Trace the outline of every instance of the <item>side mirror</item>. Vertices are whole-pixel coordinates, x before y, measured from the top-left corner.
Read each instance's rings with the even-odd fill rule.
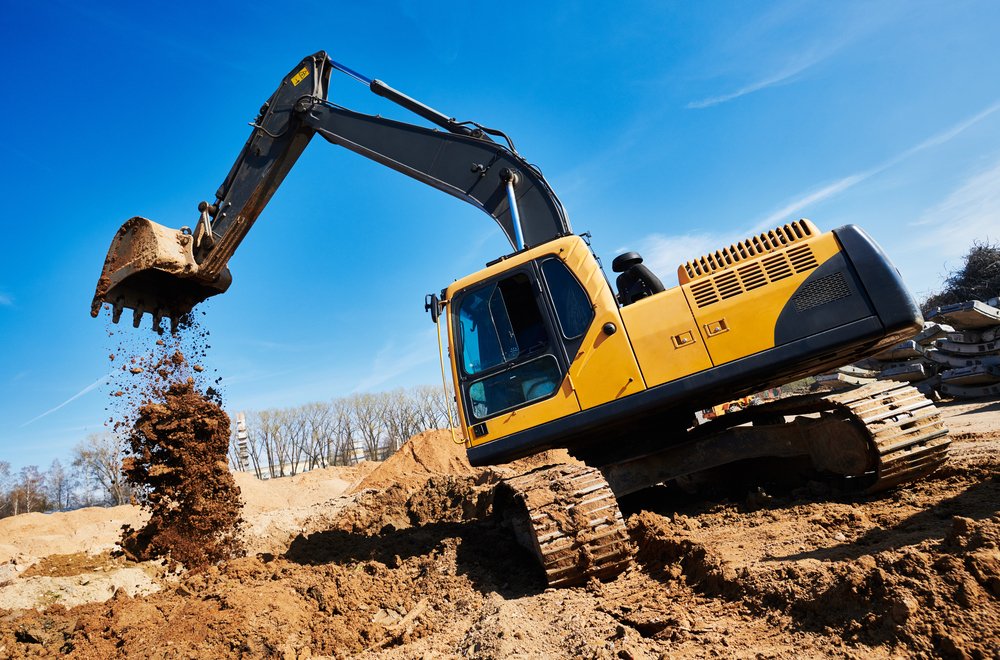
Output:
[[[432,320],[435,324],[437,323],[440,315],[440,300],[436,294],[427,294],[425,297],[424,311],[430,313]]]

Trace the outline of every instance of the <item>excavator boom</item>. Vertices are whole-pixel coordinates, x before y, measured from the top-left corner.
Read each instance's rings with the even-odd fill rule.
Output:
[[[111,303],[116,323],[124,308],[132,308],[136,327],[146,311],[152,314],[156,330],[162,317],[177,320],[205,298],[226,291],[232,279],[226,264],[314,135],[380,163],[480,208],[496,221],[516,251],[573,233],[562,205],[538,169],[523,159],[503,133],[471,122],[459,123],[379,81],[368,79],[336,63],[321,51],[304,59],[286,75],[252,124],[254,129],[212,202],[198,204],[200,215],[193,230],[186,227],[174,230],[137,216],[124,223],[113,241],[93,298],[91,313],[96,317],[104,303]],[[367,84],[372,91],[444,129],[434,129],[356,112],[336,105],[326,98],[331,70],[338,69]],[[495,141],[490,136],[502,137],[506,144]]]

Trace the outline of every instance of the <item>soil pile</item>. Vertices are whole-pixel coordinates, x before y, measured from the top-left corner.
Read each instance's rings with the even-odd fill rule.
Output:
[[[454,441],[450,431],[433,430],[423,432],[411,438],[386,460],[378,464],[375,468],[352,487],[350,492],[355,493],[368,489],[383,489],[398,484],[409,490],[421,484],[433,475],[454,475],[473,476],[482,472],[469,464],[464,445],[459,434],[459,442]]]

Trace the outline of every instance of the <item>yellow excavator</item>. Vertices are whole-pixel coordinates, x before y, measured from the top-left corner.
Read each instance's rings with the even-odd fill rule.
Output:
[[[171,229],[137,216],[125,222],[113,239],[92,303],[92,316],[110,305],[115,323],[127,307],[137,328],[148,312],[158,333],[165,318],[173,328],[198,303],[229,288],[232,278],[226,264],[300,154],[315,134],[476,206],[495,219],[513,250],[424,300],[433,322],[445,324],[457,408],[470,462],[477,466],[505,463],[550,449],[564,448],[583,463],[551,465],[505,480],[497,489],[494,506],[525,546],[537,555],[549,584],[557,587],[615,575],[629,563],[632,551],[616,498],[721,467],[792,459],[861,492],[875,492],[926,476],[946,460],[951,439],[932,403],[909,385],[882,382],[835,394],[792,397],[730,413],[708,424],[692,424],[696,411],[861,359],[916,333],[923,317],[886,255],[861,228],[849,225],[825,233],[801,219],[693,259],[678,268],[678,285],[667,289],[633,251],[613,259],[614,287],[589,245],[589,236],[574,234],[562,205],[538,168],[523,159],[506,133],[471,121],[457,121],[377,80],[372,80],[318,52],[294,66],[260,110],[249,138],[212,202],[201,202],[195,228]],[[328,78],[336,69],[437,127],[431,128],[351,111],[327,99]]]

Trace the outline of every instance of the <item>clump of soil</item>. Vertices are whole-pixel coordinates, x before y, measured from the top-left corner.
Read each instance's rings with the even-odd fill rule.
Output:
[[[198,570],[222,560],[238,556],[243,551],[238,536],[241,509],[239,491],[225,461],[229,440],[230,420],[217,403],[196,390],[193,379],[169,384],[161,401],[151,401],[142,406],[128,440],[132,455],[123,461],[123,473],[134,486],[143,506],[150,510],[152,516],[143,528],[136,530],[127,526],[123,529],[122,548],[132,558],[139,560],[167,557],[191,570]]]
[[[231,421],[221,407],[218,381],[206,386],[203,366],[189,361],[184,355],[193,355],[196,361],[206,358],[208,331],[202,329],[188,315],[179,325],[179,334],[160,335],[151,348],[146,340],[131,333],[108,358],[122,363],[112,387],[113,411],[108,423],[125,447],[122,473],[132,490],[133,499],[151,515],[142,528],[124,525],[120,542],[122,553],[132,560],[168,559],[172,568],[179,564],[195,572],[223,560],[242,555],[240,490],[228,468],[227,457]]]

